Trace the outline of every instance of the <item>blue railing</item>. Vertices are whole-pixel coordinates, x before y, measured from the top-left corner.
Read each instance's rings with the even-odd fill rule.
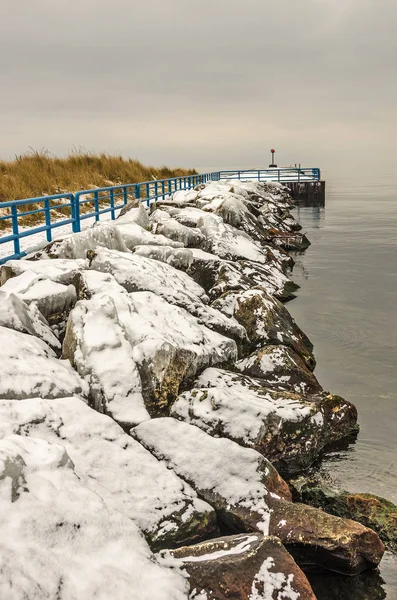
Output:
[[[81,222],[89,219],[100,220],[100,216],[109,213],[112,220],[116,219],[116,212],[133,199],[140,199],[148,205],[155,200],[164,199],[179,190],[187,190],[203,183],[228,179],[267,181],[277,181],[282,183],[321,180],[320,170],[316,168],[273,168],[230,171],[220,171],[139,183],[83,190],[76,193],[66,193],[0,203],[0,226],[13,232],[0,236],[0,246],[7,243],[13,245],[13,254],[0,257],[0,265],[11,259],[23,258],[32,248],[21,249],[21,239],[45,233],[45,240],[50,243],[53,239],[53,231],[66,226],[68,233],[81,231]],[[28,227],[25,220],[34,215],[42,215],[43,224],[36,227]],[[26,224],[21,227],[21,218]]]

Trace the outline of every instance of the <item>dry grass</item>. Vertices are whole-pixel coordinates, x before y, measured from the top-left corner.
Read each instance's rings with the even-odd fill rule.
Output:
[[[197,171],[179,168],[171,169],[165,166],[158,168],[144,165],[136,160],[105,154],[97,155],[85,152],[74,152],[67,157],[63,159],[52,156],[46,151],[31,151],[8,162],[0,161],[0,214],[6,214],[5,209],[1,210],[1,202],[69,192],[74,192],[84,189],[139,182],[195,174]],[[43,220],[43,214],[24,216],[21,224],[32,225]],[[10,221],[0,221],[0,229],[9,229]],[[60,209],[60,214],[65,214],[69,209]],[[20,210],[32,210],[33,205]],[[55,204],[61,204],[58,200]]]

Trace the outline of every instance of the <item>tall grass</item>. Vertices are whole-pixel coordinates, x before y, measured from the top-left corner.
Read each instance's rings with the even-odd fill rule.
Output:
[[[17,156],[11,161],[0,161],[0,214],[5,214],[5,209],[1,210],[1,203],[8,201],[76,191],[114,185],[140,182],[195,174],[196,170],[190,169],[146,166],[134,159],[129,159],[104,153],[97,155],[85,152],[73,152],[66,158],[58,158],[45,151],[32,151],[26,154]],[[33,218],[25,217],[22,224],[29,225],[42,220],[42,215],[37,215]],[[0,229],[9,229],[10,221],[0,221]]]

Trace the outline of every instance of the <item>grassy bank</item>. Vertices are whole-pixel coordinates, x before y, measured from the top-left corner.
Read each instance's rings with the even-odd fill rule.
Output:
[[[5,209],[1,210],[1,202],[61,193],[74,192],[85,189],[160,179],[195,174],[197,171],[180,168],[172,169],[165,166],[159,167],[146,166],[136,160],[105,154],[96,155],[89,153],[74,153],[65,158],[52,157],[48,152],[31,152],[20,156],[9,162],[0,161],[0,214],[8,214]],[[43,220],[42,214],[21,218],[21,225],[32,225]],[[10,221],[0,221],[0,230],[9,229]]]

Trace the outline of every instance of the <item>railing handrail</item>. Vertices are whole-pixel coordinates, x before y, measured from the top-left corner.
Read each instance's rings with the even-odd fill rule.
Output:
[[[130,196],[146,201],[147,205],[152,201],[165,197],[179,190],[187,190],[201,183],[226,179],[241,179],[246,174],[248,179],[262,181],[276,180],[282,183],[306,181],[318,181],[321,177],[320,169],[309,167],[280,167],[280,168],[229,170],[223,170],[198,174],[194,174],[136,183],[130,183],[83,190],[3,202],[0,202],[0,209],[10,209],[10,214],[0,215],[0,222],[11,221],[12,233],[0,237],[0,244],[14,242],[14,254],[0,258],[0,265],[8,260],[26,256],[26,252],[20,249],[20,239],[45,232],[48,243],[52,241],[52,231],[62,226],[71,225],[72,232],[79,232],[82,221],[93,218],[98,222],[101,214],[109,213],[114,221],[116,212],[126,205]],[[40,213],[44,215],[44,224],[35,227],[21,229],[19,220],[23,217]],[[70,217],[62,220],[51,222],[51,211],[70,208]],[[18,213],[18,208],[25,205],[44,205],[39,208]],[[81,207],[90,203],[94,203],[94,211],[82,213]],[[51,203],[56,200],[69,200],[52,207]],[[116,204],[114,200],[122,195],[122,204]],[[109,207],[104,208],[99,205],[109,200]],[[296,174],[295,178],[288,177],[289,173]],[[87,199],[82,199],[83,196],[92,196]]]

